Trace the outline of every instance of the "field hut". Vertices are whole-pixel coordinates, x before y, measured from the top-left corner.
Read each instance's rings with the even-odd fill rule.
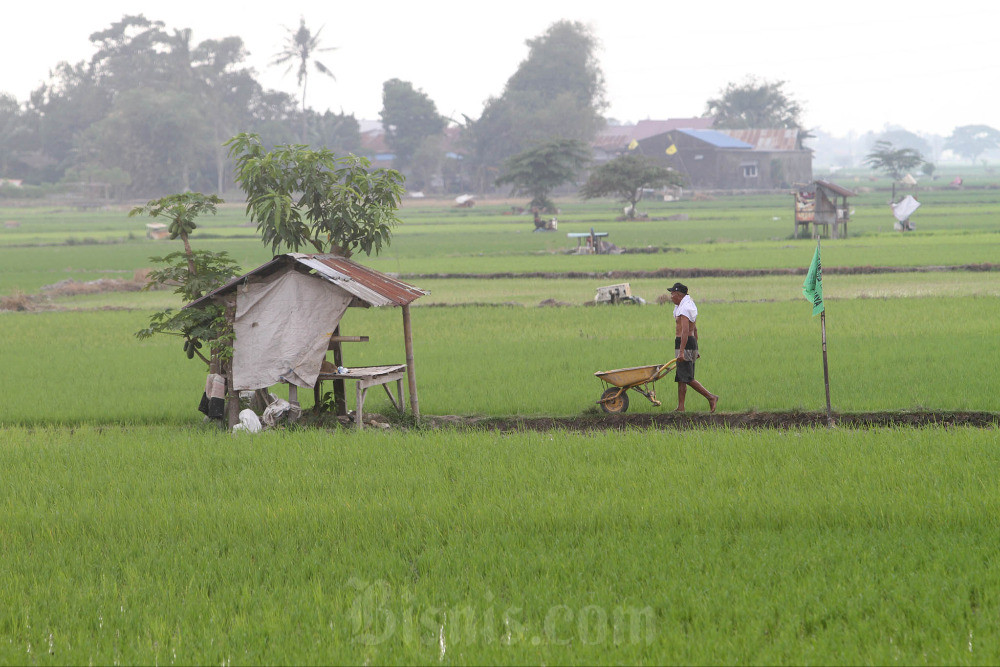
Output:
[[[828,236],[834,239],[847,237],[850,214],[847,198],[856,196],[854,192],[832,183],[821,180],[817,180],[805,186],[797,188],[795,192],[794,237],[799,237],[800,226],[808,229],[812,224],[812,237]]]
[[[232,362],[216,370],[226,376],[228,388],[227,416],[231,428],[237,421],[239,391],[264,389],[283,382],[289,385],[289,402],[298,407],[298,388],[313,389],[317,406],[320,401],[322,380],[333,380],[337,414],[345,414],[344,381],[356,381],[356,422],[361,428],[363,403],[368,388],[382,385],[398,410],[403,411],[402,378],[407,380],[411,411],[419,419],[419,408],[414,368],[409,304],[427,292],[338,255],[290,253],[278,256],[184,307],[196,308],[211,304],[222,304],[235,333]],[[341,336],[340,322],[348,307],[401,306],[406,363],[352,368],[337,372],[344,364],[341,345],[345,342],[366,342],[369,336]],[[325,361],[328,350],[334,353],[333,364]],[[389,390],[389,384],[395,382],[396,398]]]
[[[170,238],[170,233],[167,225],[163,223],[154,223],[146,223],[146,235],[148,239],[155,240],[165,240]]]

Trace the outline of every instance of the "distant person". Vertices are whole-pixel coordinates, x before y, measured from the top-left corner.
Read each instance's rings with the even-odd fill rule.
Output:
[[[546,223],[541,219],[539,210],[536,208],[533,209],[534,219],[534,231],[539,231],[545,229]]]
[[[675,356],[677,360],[675,372],[675,381],[678,387],[678,401],[677,412],[684,412],[687,386],[691,387],[708,400],[710,412],[715,412],[719,397],[713,394],[695,379],[695,360],[701,356],[698,352],[697,308],[693,300],[688,294],[688,287],[678,282],[669,288],[672,303],[674,303],[673,315],[675,320]]]

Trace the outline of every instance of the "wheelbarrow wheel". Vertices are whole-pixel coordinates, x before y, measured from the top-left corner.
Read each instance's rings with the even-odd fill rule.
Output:
[[[628,395],[626,390],[616,387],[611,387],[604,391],[601,397],[600,405],[603,411],[607,413],[623,413],[627,411],[629,403]]]

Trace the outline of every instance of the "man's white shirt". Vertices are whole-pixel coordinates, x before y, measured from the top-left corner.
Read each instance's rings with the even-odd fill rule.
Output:
[[[695,323],[697,316],[697,308],[693,300],[689,295],[685,295],[679,304],[674,307],[673,312],[674,319],[682,315],[688,318],[691,323]]]

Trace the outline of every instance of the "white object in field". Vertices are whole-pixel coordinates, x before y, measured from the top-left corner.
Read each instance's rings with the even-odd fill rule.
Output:
[[[620,284],[612,285],[596,288],[595,302],[611,302],[619,300],[625,297],[631,297],[630,283],[624,283]]]
[[[899,202],[891,205],[894,217],[901,222],[905,221],[922,205],[917,200],[910,195],[908,195]]]
[[[265,409],[262,418],[264,426],[269,428],[275,426],[285,415],[291,411],[293,406],[287,401],[283,399],[278,398]]]
[[[262,424],[256,414],[251,409],[244,409],[239,414],[240,423],[234,426],[234,432],[244,430],[250,433],[258,433],[262,428]]]

